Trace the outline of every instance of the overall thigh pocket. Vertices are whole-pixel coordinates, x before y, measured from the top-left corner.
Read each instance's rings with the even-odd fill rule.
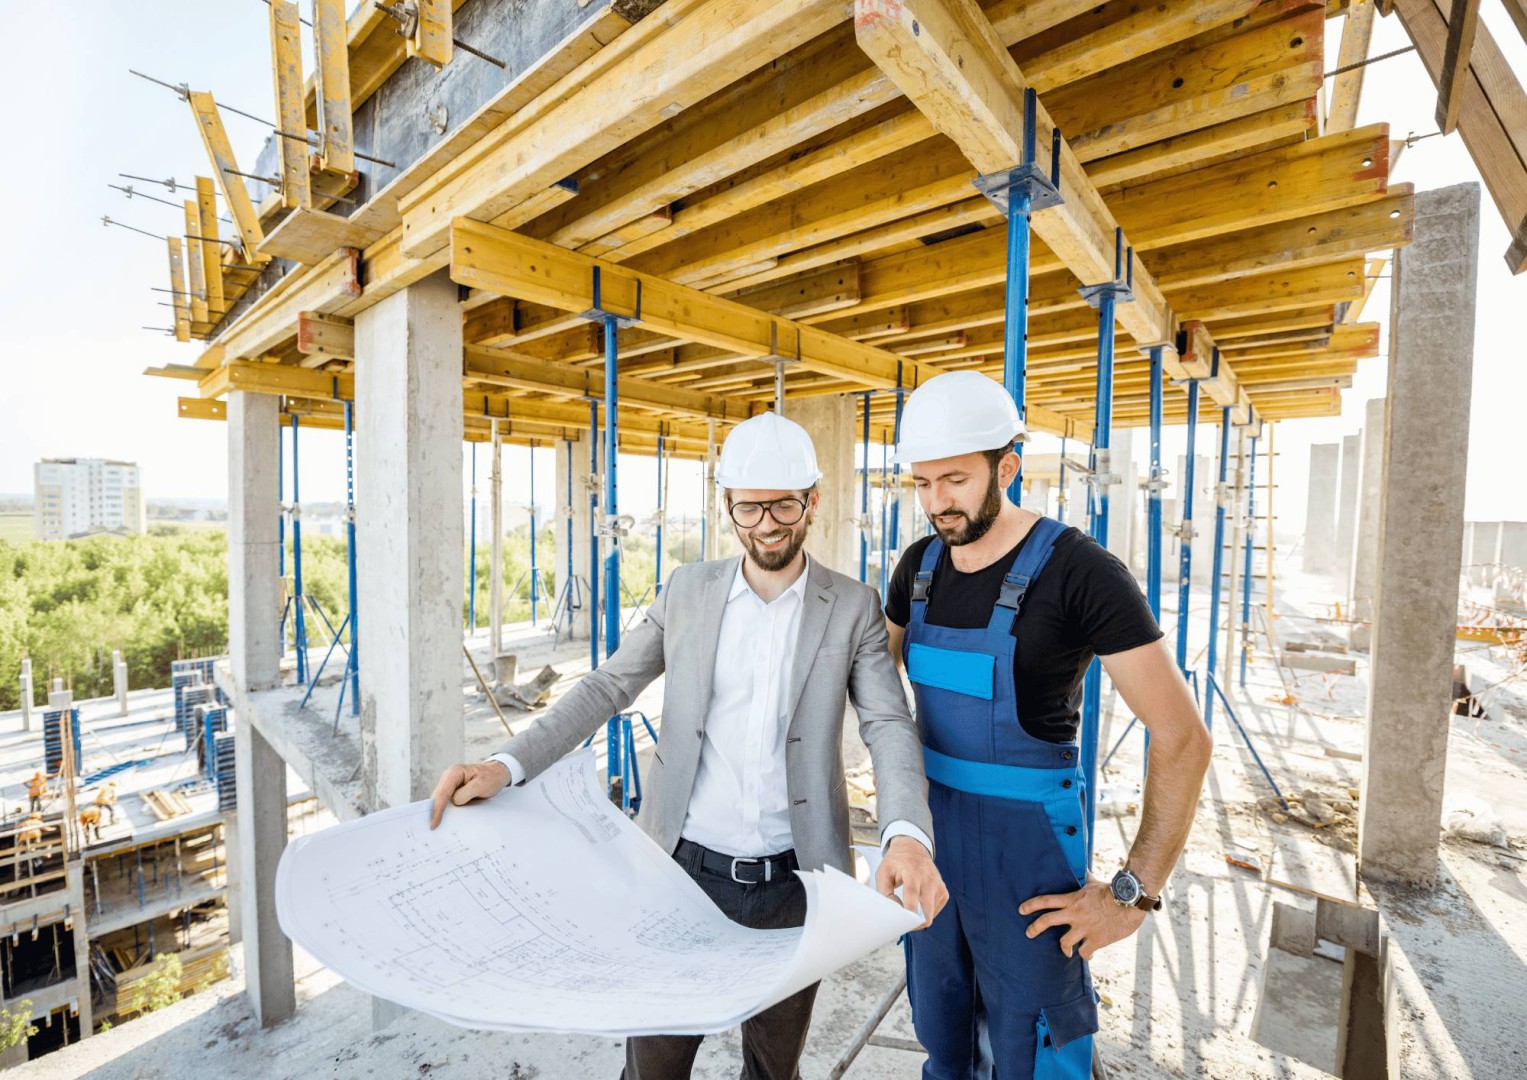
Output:
[[[1036,1024],[1036,1039],[1034,1080],[1088,1080],[1091,1076],[1092,1036],[1098,1029],[1096,997],[1089,989],[1084,995],[1062,1004],[1042,1008]]]

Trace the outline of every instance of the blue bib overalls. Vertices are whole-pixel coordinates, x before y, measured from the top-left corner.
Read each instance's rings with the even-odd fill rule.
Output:
[[[1092,1035],[1097,1029],[1096,1001],[1087,964],[1078,956],[1067,958],[1058,945],[1065,928],[1054,928],[1031,940],[1024,933],[1034,917],[1019,915],[1019,904],[1036,895],[1073,892],[1086,882],[1086,842],[1079,749],[1075,743],[1055,744],[1027,734],[1018,721],[1014,682],[1015,626],[1025,591],[1047,561],[1064,525],[1043,517],[1012,563],[986,628],[958,630],[925,622],[929,586],[945,545],[935,537],[925,550],[915,581],[903,658],[915,691],[938,855],[936,862],[950,893],[949,902],[927,930],[907,935],[908,989],[917,1036],[928,1052],[924,1080],[1024,1080],[1083,1080],[1091,1075]]]

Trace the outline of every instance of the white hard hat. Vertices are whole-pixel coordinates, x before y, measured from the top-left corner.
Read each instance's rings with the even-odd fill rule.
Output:
[[[1005,447],[1026,432],[1014,400],[1001,383],[976,371],[956,371],[937,376],[915,390],[904,403],[899,441],[892,462],[905,465]]]
[[[810,489],[821,478],[812,438],[802,426],[773,412],[765,412],[736,426],[726,438],[721,449],[716,475],[717,486],[730,489],[795,490]]]

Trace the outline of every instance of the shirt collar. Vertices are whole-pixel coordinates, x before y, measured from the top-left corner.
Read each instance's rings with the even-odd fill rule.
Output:
[[[747,556],[745,554],[739,557],[728,597],[729,602],[752,590],[743,573],[743,565]],[[811,564],[809,556],[804,556],[805,564],[800,575],[777,599],[781,599],[789,593],[794,593],[803,601]]]

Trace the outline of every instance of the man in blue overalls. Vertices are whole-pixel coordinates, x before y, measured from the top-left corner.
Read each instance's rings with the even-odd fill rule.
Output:
[[[1153,910],[1185,844],[1212,746],[1191,694],[1134,579],[1124,565],[1085,534],[1013,504],[1003,494],[1021,469],[1013,443],[1024,431],[1016,406],[1000,384],[976,372],[952,372],[928,381],[906,401],[895,461],[911,468],[920,502],[936,533],[906,550],[887,589],[886,612],[892,649],[902,660],[915,690],[940,870],[951,899],[928,930],[907,936],[908,988],[917,1035],[928,1052],[924,1080],[1084,1078],[1090,1076],[1097,1007],[1087,962],[1097,949],[1131,935]],[[1150,730],[1149,770],[1140,827],[1124,868],[1109,883],[1089,878],[1078,729],[1083,675],[1098,655],[1126,704]]]

